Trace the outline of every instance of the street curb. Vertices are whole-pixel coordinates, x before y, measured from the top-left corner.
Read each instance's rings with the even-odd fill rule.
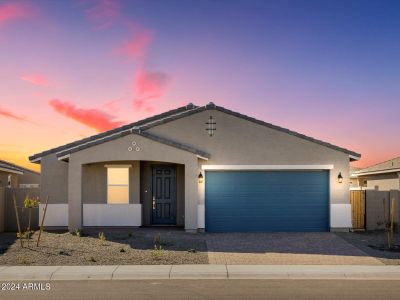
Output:
[[[0,281],[40,281],[95,280],[150,280],[191,279],[260,279],[279,280],[283,279],[294,280],[400,280],[400,266],[330,265],[107,265],[103,266],[0,266]]]

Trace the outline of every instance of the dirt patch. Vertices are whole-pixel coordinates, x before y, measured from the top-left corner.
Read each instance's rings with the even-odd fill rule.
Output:
[[[386,236],[383,231],[372,231],[368,232],[363,232],[341,233],[336,234],[353,245],[357,247],[369,255],[379,260],[388,265],[400,265],[400,253],[399,249],[400,239],[399,233],[395,234],[396,245],[395,249],[391,250],[387,249],[386,244]]]
[[[95,265],[150,264],[208,264],[206,244],[201,236],[178,231],[162,231],[142,229],[129,231],[104,231],[104,238],[99,238],[99,231],[88,231],[81,237],[65,232],[61,233],[43,232],[40,246],[36,248],[36,243],[38,232],[35,232],[29,242],[24,242],[25,247],[21,249],[19,241],[15,239],[15,233],[0,233],[0,265]]]

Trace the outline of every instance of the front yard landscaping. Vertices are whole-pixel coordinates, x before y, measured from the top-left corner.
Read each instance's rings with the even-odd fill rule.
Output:
[[[174,230],[161,230],[143,229],[129,231],[106,231],[102,234],[98,231],[88,231],[80,237],[74,234],[68,233],[43,232],[39,247],[36,247],[38,232],[34,233],[30,241],[24,241],[24,248],[21,248],[15,233],[0,233],[0,265],[102,265],[141,264],[208,264],[205,240],[196,235]]]
[[[387,265],[400,265],[400,237],[399,233],[394,233],[395,240],[394,249],[387,249],[387,238],[386,234],[382,231],[371,231],[369,232],[363,232],[341,233],[337,233],[339,236],[349,243],[355,246],[370,256],[374,257],[382,262]]]
[[[38,232],[34,233],[29,241],[25,239],[22,249],[15,233],[0,233],[0,265],[117,265],[182,264],[273,264],[283,265],[287,264],[300,265],[365,265],[400,264],[400,252],[398,248],[394,250],[384,250],[385,234],[381,232],[327,233],[328,232],[312,233],[213,233],[194,234],[171,228],[142,228],[129,230],[85,230],[81,237],[67,232],[44,232],[41,239],[40,246],[36,247]],[[398,234],[396,241],[400,241]]]

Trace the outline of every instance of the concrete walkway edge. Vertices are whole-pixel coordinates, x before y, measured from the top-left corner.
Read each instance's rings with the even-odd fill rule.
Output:
[[[0,266],[0,281],[22,281],[26,280],[35,281],[80,280],[152,280],[175,279],[327,279],[346,280],[350,279],[375,280],[400,280],[400,266],[377,266],[355,265],[116,265],[112,266],[106,265],[104,266]]]

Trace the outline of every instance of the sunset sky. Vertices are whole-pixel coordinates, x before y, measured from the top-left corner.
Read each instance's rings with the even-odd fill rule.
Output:
[[[365,166],[395,157],[400,155],[400,1],[240,1],[234,0],[198,1],[148,0],[144,1],[68,0],[0,1],[0,158],[37,170],[39,166],[28,163],[28,156],[41,151],[192,102],[198,106],[211,102],[263,120],[361,153],[363,157],[355,166]]]

